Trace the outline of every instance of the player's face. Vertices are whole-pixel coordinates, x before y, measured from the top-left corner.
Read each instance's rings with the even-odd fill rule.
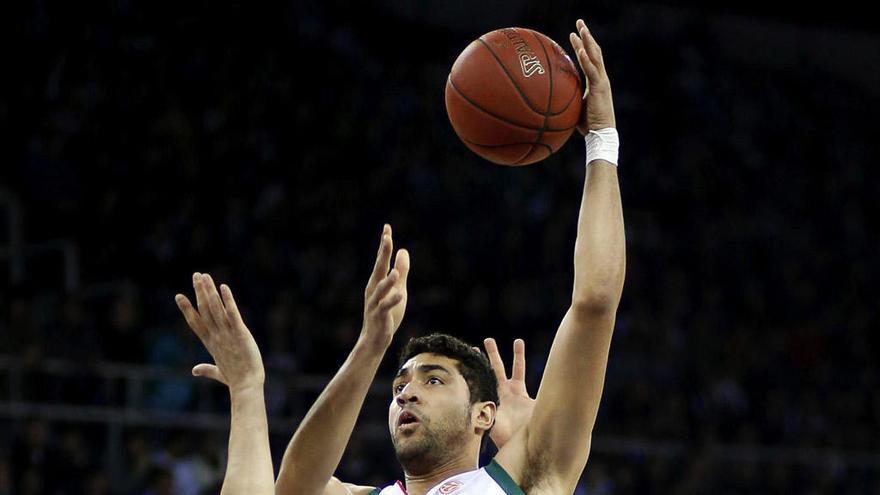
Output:
[[[456,360],[432,353],[423,353],[413,357],[402,366],[392,385],[393,396],[389,409],[388,423],[397,456],[403,466],[411,473],[416,464],[428,466],[447,458],[462,446],[474,433],[471,420],[471,408],[468,385],[458,370]]]

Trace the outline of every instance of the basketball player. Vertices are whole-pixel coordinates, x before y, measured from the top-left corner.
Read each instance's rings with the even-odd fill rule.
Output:
[[[333,477],[375,373],[403,318],[408,298],[406,283],[411,261],[405,249],[397,251],[393,268],[390,263],[393,250],[391,227],[385,225],[374,270],[366,287],[363,329],[350,355],[305,416],[284,454],[275,492],[283,495],[320,494],[443,495],[572,494],[588,459],[593,429],[601,397],[610,343],[625,272],[624,228],[617,175],[617,137],[610,85],[599,46],[581,19],[569,38],[588,83],[580,132],[587,134],[587,173],[580,209],[574,259],[575,278],[571,304],[555,336],[538,393],[530,411],[498,401],[495,377],[485,357],[451,336],[437,335],[412,339],[404,350],[397,375],[392,383],[388,422],[394,448],[406,480],[381,488],[345,483]],[[480,470],[478,460],[482,438],[494,427],[511,435],[503,440],[491,464]],[[520,420],[508,406],[527,411]]]

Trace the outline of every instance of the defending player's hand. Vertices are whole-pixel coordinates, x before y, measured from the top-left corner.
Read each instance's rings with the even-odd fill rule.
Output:
[[[583,134],[587,134],[589,130],[596,130],[609,127],[616,128],[616,123],[610,84],[605,68],[601,49],[583,20],[579,19],[576,23],[577,33],[570,33],[570,40],[580,66],[586,78],[586,88],[583,101],[585,106],[578,129]]]
[[[227,285],[221,285],[219,293],[211,275],[196,273],[193,276],[193,286],[195,291],[198,309],[194,308],[189,299],[182,294],[176,294],[175,300],[191,330],[198,336],[214,360],[215,364],[202,363],[195,366],[192,371],[193,375],[211,378],[225,384],[232,390],[254,386],[263,387],[265,373],[260,353],[256,343],[242,319],[230,289]]]
[[[535,403],[527,391],[525,380],[525,342],[521,339],[515,339],[514,344],[514,354],[511,378],[507,377],[505,369],[496,341],[492,338],[486,338],[484,344],[489,360],[497,379],[500,404],[497,409],[495,423],[490,433],[490,437],[499,449],[531,418]]]
[[[397,250],[393,269],[391,269],[390,262],[393,249],[392,231],[390,225],[386,224],[383,229],[379,250],[373,271],[365,290],[364,317],[362,336],[372,341],[387,346],[400,325],[404,316],[407,300],[407,290],[406,283],[410,265],[409,252],[404,249]]]

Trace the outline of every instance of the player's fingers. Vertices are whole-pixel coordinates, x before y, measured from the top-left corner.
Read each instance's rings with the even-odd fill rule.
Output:
[[[585,49],[592,63],[600,73],[604,74],[604,62],[601,48],[592,33],[588,32],[587,35],[587,40],[585,45]]]
[[[204,342],[207,336],[207,335],[204,329],[201,325],[198,313],[192,305],[192,304],[186,296],[182,294],[177,294],[175,297],[175,301],[185,320],[192,331]]]
[[[582,41],[585,46],[587,45],[587,39],[589,35],[590,31],[583,20],[579,19],[576,24],[578,34]]]
[[[592,65],[595,69],[600,78],[607,78],[601,47],[596,40],[594,35],[584,23],[582,20],[578,20],[578,31],[584,47],[584,49]]]
[[[193,287],[195,294],[196,301],[196,305],[199,310],[200,317],[202,316],[207,317],[207,314],[203,314],[200,312],[207,309],[206,302],[203,291],[201,290],[201,286],[202,274],[196,271],[193,275]]]
[[[386,311],[393,307],[399,303],[403,300],[403,293],[397,289],[393,289],[381,300],[379,301],[378,306],[379,311]]]
[[[368,305],[376,305],[390,293],[399,277],[399,272],[394,268],[385,278],[381,280],[368,300]]]
[[[583,47],[583,43],[579,36],[575,33],[571,32],[569,36],[570,42],[572,46],[576,53],[577,52],[579,48]]]
[[[603,75],[594,63],[590,59],[585,50],[581,49],[581,56],[584,60],[583,64],[588,88],[593,87],[603,79]]]
[[[223,375],[217,366],[205,363],[201,363],[192,368],[192,372],[193,376],[204,377],[212,379],[224,384],[224,385],[228,385]]]
[[[601,74],[594,60],[593,60],[588,52],[588,46],[582,45],[578,51],[576,52],[579,63],[586,76],[588,86],[592,83],[596,82],[600,79]]]
[[[570,33],[570,42],[574,51],[576,58],[578,62],[581,67],[581,69],[585,71],[584,62],[581,56],[581,52],[583,51],[584,45],[582,41],[576,33]]]
[[[368,291],[375,287],[383,278],[388,273],[391,254],[393,249],[392,230],[390,224],[385,224],[383,228],[383,232],[381,237],[379,249],[372,273],[367,287]]]
[[[583,21],[579,19],[577,23],[578,35],[584,54],[579,53],[579,60],[583,54],[585,57],[583,60],[592,64],[593,60],[589,58],[589,48],[590,32],[589,30]],[[586,66],[590,64],[583,64],[582,66],[585,71],[590,67]]]
[[[494,338],[486,338],[484,341],[484,345],[492,368],[499,383],[507,380],[506,372],[504,364],[501,358],[497,344]]]
[[[514,342],[514,356],[512,372],[512,380],[525,381],[525,376],[526,365],[525,360],[525,344],[523,339],[516,339]]]
[[[225,284],[221,284],[220,291],[227,314],[231,322],[237,325],[243,326],[244,324],[241,315],[229,286]]]
[[[209,298],[206,286],[205,275],[200,273],[195,273],[193,279],[193,286],[196,297],[196,304],[200,317],[204,320],[212,320],[209,307]]]
[[[213,279],[209,274],[205,274],[203,278],[203,283],[206,287],[208,298],[208,306],[214,321],[224,329],[229,327],[229,321],[215,283]]]
[[[399,249],[395,259],[394,267],[399,273],[399,278],[396,284],[396,286],[405,288],[410,267],[410,258],[408,250],[404,249]]]
[[[592,82],[595,81],[601,76],[598,70],[591,60],[580,38],[572,32],[570,38],[576,57],[585,77],[587,89]]]
[[[216,320],[210,307],[210,295],[207,286],[207,278],[205,274],[199,274],[194,284],[197,300],[199,319],[203,328],[208,332],[214,332],[219,328],[220,322]]]

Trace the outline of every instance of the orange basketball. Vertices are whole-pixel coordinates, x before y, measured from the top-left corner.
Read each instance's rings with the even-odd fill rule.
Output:
[[[457,58],[448,77],[445,92],[446,109],[454,130],[467,147],[487,160],[498,164],[515,166],[531,164],[544,159],[561,147],[571,135],[581,116],[583,87],[575,65],[558,44],[543,34],[524,28],[504,28],[487,33],[471,43]]]

